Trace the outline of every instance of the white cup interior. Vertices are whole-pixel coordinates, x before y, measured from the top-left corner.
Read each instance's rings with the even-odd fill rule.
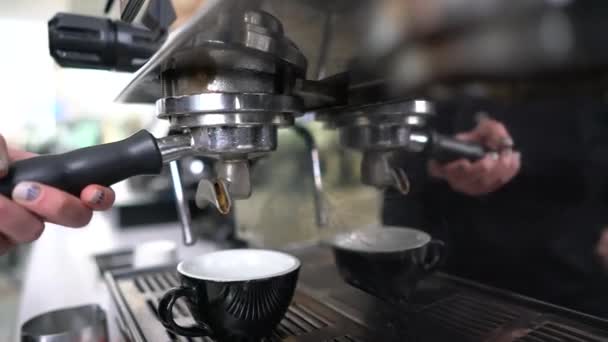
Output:
[[[356,251],[367,252],[399,252],[422,247],[431,241],[430,235],[422,231],[410,228],[385,226],[380,228],[376,227],[340,234],[334,240],[334,245],[339,248]]]
[[[288,254],[276,251],[252,249],[234,249],[207,253],[188,260],[182,261],[177,268],[179,273],[191,278],[221,282],[254,280],[268,278],[286,274],[296,269],[300,266],[300,261],[296,258]]]

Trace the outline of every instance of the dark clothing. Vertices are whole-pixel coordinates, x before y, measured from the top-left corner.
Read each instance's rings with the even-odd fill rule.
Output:
[[[457,133],[474,128],[473,115],[481,109],[506,126],[522,156],[520,172],[514,179],[496,192],[484,196],[474,197],[455,192],[444,182],[429,178],[426,172],[426,161],[416,155],[401,155],[396,160],[408,172],[413,188],[409,196],[402,196],[392,191],[386,191],[383,216],[385,224],[423,228],[435,237],[446,241],[448,246],[447,272],[543,300],[608,318],[608,276],[603,270],[596,253],[596,246],[602,229],[608,225],[608,107],[601,98],[581,98],[530,99],[521,104],[453,103],[440,110],[442,120],[436,124],[443,133]]]

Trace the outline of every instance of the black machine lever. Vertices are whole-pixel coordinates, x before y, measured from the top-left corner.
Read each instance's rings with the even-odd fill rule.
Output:
[[[49,45],[51,55],[59,65],[66,67],[111,70],[130,72],[136,71],[155,53],[162,43],[166,34],[162,31],[152,31],[125,23],[104,18],[63,13],[57,13],[48,23]]]
[[[75,150],[64,154],[40,156],[15,162],[11,165],[8,175],[0,179],[0,194],[10,197],[15,186],[22,181],[33,181],[52,186],[77,196],[87,185],[94,184],[108,186],[133,176],[145,174],[160,174],[163,164],[163,158],[156,139],[148,132],[143,130],[124,140]]]
[[[430,139],[426,148],[428,154],[430,158],[442,163],[446,163],[460,159],[467,159],[471,161],[475,161],[484,157],[489,151],[479,144],[471,142],[466,142],[434,132],[430,134]]]
[[[24,181],[36,181],[54,187],[78,196],[85,187],[91,184],[109,186],[133,176],[148,174],[159,174],[165,161],[175,160],[174,152],[165,148],[170,145],[162,139],[158,140],[147,131],[143,130],[128,138],[117,142],[88,147],[57,155],[47,155],[18,161],[12,164],[9,170],[8,175],[0,179],[0,194],[9,197],[17,184]],[[432,158],[442,162],[447,162],[458,159],[465,158],[472,160],[477,160],[483,158],[487,152],[484,148],[477,144],[461,141],[435,133],[430,133],[426,146],[425,151]]]

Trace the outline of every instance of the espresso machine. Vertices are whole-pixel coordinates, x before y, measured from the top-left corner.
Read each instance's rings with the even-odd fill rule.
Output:
[[[19,180],[36,179],[74,193],[89,183],[110,184],[135,175],[156,173],[169,164],[185,244],[195,243],[178,159],[203,157],[213,171],[198,179],[194,199],[198,207],[211,207],[226,215],[256,191],[250,178],[254,169],[278,148],[278,130],[293,128],[307,141],[313,186],[316,223],[321,230],[328,225],[319,158],[313,136],[298,123],[313,120],[338,133],[341,146],[360,154],[360,184],[380,189],[393,188],[406,195],[411,185],[406,171],[392,164],[393,153],[406,151],[444,162],[462,158],[476,160],[491,152],[476,144],[459,141],[438,132],[433,125],[438,102],[464,95],[501,96],[501,81],[524,79],[531,84],[564,75],[575,77],[604,69],[606,48],[602,36],[589,30],[602,19],[602,5],[572,1],[490,1],[308,0],[206,0],[183,26],[168,32],[175,17],[170,1],[120,1],[121,20],[83,18],[61,13],[49,23],[52,56],[63,66],[134,71],[133,79],[117,96],[118,103],[155,103],[157,119],[170,122],[168,135],[157,138],[144,131],[120,142],[17,163],[0,189],[6,195]],[[293,251],[304,263],[296,297],[273,339],[291,341],[370,341],[374,340],[459,341],[605,341],[608,337],[607,321],[443,274],[435,275],[421,286],[421,295],[407,307],[392,307],[371,295],[345,284],[337,275],[330,253],[320,246]],[[160,295],[178,281],[169,268],[108,273],[105,278],[115,300],[120,328],[127,341],[201,340],[179,337],[167,332],[157,320],[156,303]],[[191,321],[186,306],[177,304],[180,320]],[[89,43],[93,36],[100,44]]]
[[[143,131],[124,141],[58,156],[16,163],[2,186],[2,193],[9,194],[14,183],[26,179],[36,179],[76,194],[87,183],[110,184],[135,175],[159,173],[163,165],[169,164],[186,245],[193,243],[187,199],[184,198],[178,160],[195,157],[211,159],[213,172],[201,175],[194,198],[201,209],[210,204],[223,214],[228,214],[235,200],[250,198],[252,191],[250,176],[252,166],[277,148],[278,128],[293,127],[296,119],[307,112],[339,132],[341,145],[362,153],[361,182],[378,188],[394,187],[404,194],[410,189],[405,171],[391,167],[389,159],[392,152],[402,150],[429,154],[433,159],[481,158],[486,151],[481,147],[441,135],[434,131],[431,123],[435,113],[432,100],[412,94],[406,96],[366,99],[364,95],[349,95],[355,83],[367,84],[358,69],[339,71],[326,68],[335,36],[327,35],[339,21],[328,23],[321,43],[328,46],[315,48],[324,54],[314,57],[313,51],[304,51],[287,35],[292,30],[307,40],[315,37],[302,22],[296,30],[285,28],[280,16],[299,16],[294,7],[261,2],[205,2],[195,18],[167,36],[166,30],[172,19],[170,3],[157,0],[136,11],[133,2],[123,3],[122,22],[64,14],[57,15],[49,23],[50,53],[62,66],[137,71],[131,83],[122,91],[117,100],[126,103],[155,103],[157,119],[169,121],[170,128],[168,135],[157,139]],[[315,175],[317,225],[326,225],[322,207],[319,168],[314,157],[311,169]],[[332,15],[345,22],[359,16],[362,6],[349,5]],[[41,172],[39,168],[50,163],[56,166],[55,171]],[[317,75],[309,69],[310,59],[322,57],[314,62]],[[295,130],[307,141],[311,140],[301,128]],[[314,6],[308,9],[312,18],[320,9]],[[157,48],[156,52],[142,65],[143,60]],[[354,40],[354,34],[343,41]],[[364,91],[357,84],[356,92]]]

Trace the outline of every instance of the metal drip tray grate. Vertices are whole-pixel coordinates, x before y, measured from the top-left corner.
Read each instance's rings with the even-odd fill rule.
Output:
[[[482,339],[501,327],[519,317],[521,313],[514,309],[491,301],[484,301],[478,297],[469,296],[464,294],[458,294],[443,300],[442,300],[426,308],[423,312],[429,319],[437,321],[444,328],[459,334],[478,340]]]
[[[566,325],[549,321],[545,321],[526,335],[516,340],[519,342],[557,341],[572,342],[578,342],[582,341],[589,342],[603,342],[608,341],[608,337],[599,337],[582,330]]]
[[[514,342],[608,342],[608,331],[605,324],[599,326],[590,324],[581,316],[579,322],[549,313],[532,306],[529,307],[518,302],[511,302],[479,292],[473,292],[464,288],[459,291],[444,291],[445,297],[426,295],[425,299],[430,302],[418,301],[417,306],[397,309],[370,297],[363,300],[364,294],[352,289],[340,296],[333,296],[340,301],[331,300],[330,304],[342,308],[358,321],[362,321],[376,334],[388,328],[387,322],[392,322],[392,330],[389,338],[382,340],[399,341],[413,341],[488,342],[497,341]],[[454,285],[446,283],[446,287]]]
[[[341,337],[333,338],[334,339],[323,341],[326,342],[356,342],[357,340],[353,338],[349,335],[345,335]]]
[[[131,271],[119,271],[107,273],[106,278],[116,304],[124,335],[130,340],[137,341],[173,341],[212,342],[211,338],[192,338],[177,336],[164,329],[158,319],[157,306],[160,299],[165,292],[171,288],[179,285],[179,281],[172,268]],[[364,342],[356,336],[358,331],[363,335],[363,328],[338,313],[300,293],[297,293],[285,316],[273,333],[274,334],[265,341],[269,342],[282,341],[287,338],[291,341],[297,341],[300,336],[308,341]],[[182,325],[194,324],[185,302],[178,300],[174,308],[174,315],[178,323]],[[349,334],[340,333],[347,330]]]
[[[473,342],[477,341],[522,342],[593,342],[608,341],[608,321],[585,315],[447,275],[438,274],[424,281],[411,302],[404,306],[390,305],[364,292],[345,284],[338,276],[335,268],[326,260],[313,253],[312,261],[305,255],[299,255],[303,264],[298,290],[283,320],[266,342],[286,341],[301,342],[354,342],[399,341],[409,342],[428,341]],[[106,279],[117,309],[118,322],[126,341],[144,342],[171,341],[214,342],[207,338],[187,338],[170,334],[159,322],[156,309],[160,297],[169,289],[179,284],[173,266],[153,269],[137,270],[116,270],[106,274]],[[179,324],[186,325],[194,323],[184,302],[178,302],[174,307],[174,314]]]

